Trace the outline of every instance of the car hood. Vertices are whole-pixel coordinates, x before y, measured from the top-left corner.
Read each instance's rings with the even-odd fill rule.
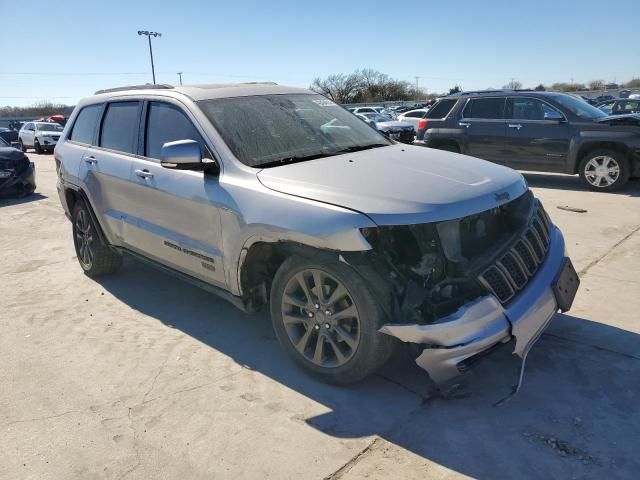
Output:
[[[377,122],[376,124],[377,128],[401,128],[412,129],[414,128],[413,124],[407,122],[399,121],[387,121],[383,122]]]
[[[20,150],[15,148],[9,147],[0,147],[0,160],[7,161],[17,161],[21,160],[25,157],[24,153]]]
[[[508,168],[468,156],[422,147],[402,145],[394,145],[374,149],[261,170],[258,174],[259,181],[268,188],[283,193],[340,206],[363,213],[380,225],[414,224],[454,219],[491,209],[516,198],[527,190],[526,182],[520,174]]]
[[[41,130],[35,133],[39,136],[60,136],[62,132],[58,131],[48,131],[44,130],[44,131]]]
[[[597,123],[603,123],[615,125],[636,125],[640,126],[640,114],[636,113],[632,114],[628,114],[610,115],[596,120]]]

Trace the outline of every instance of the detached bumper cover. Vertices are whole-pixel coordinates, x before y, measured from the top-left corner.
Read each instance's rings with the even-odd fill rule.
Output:
[[[483,296],[462,307],[455,313],[433,324],[424,325],[416,324],[386,324],[379,330],[406,342],[422,344],[427,347],[415,361],[419,366],[425,369],[436,384],[441,384],[456,377],[462,373],[462,362],[514,337],[516,341],[513,353],[524,359],[529,350],[545,329],[558,309],[552,286],[554,280],[564,265],[565,253],[565,245],[563,236],[557,228],[553,226],[550,248],[545,261],[526,287],[510,303],[503,305],[492,295]]]

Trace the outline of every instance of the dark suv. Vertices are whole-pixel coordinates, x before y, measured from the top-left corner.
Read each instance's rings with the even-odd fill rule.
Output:
[[[619,188],[631,177],[640,176],[640,115],[608,116],[602,111],[571,95],[548,92],[497,90],[478,92],[469,92],[442,98],[419,123],[416,144],[470,155],[518,169],[576,174],[593,190],[607,191]]]

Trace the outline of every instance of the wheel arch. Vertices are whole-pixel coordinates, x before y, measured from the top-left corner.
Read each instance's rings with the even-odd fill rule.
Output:
[[[100,240],[106,244],[110,244],[102,225],[97,215],[96,215],[92,204],[88,197],[82,188],[70,185],[65,185],[64,190],[64,195],[70,215],[73,215],[73,210],[78,201],[83,201],[86,206],[93,221],[96,226],[97,233],[100,238]]]
[[[261,239],[252,242],[248,241],[243,248],[238,261],[237,274],[239,292],[241,296],[247,299],[249,307],[253,310],[258,310],[269,302],[269,295],[272,281],[283,262],[288,258],[295,255],[307,258],[321,258],[337,260],[341,256],[339,251],[325,250],[288,240],[281,240]]]
[[[575,159],[576,159],[571,173],[575,174],[579,173],[579,168],[583,159],[591,153],[598,150],[610,150],[618,152],[624,155],[629,163],[629,166],[632,167],[631,162],[631,151],[625,143],[614,141],[597,141],[587,141],[581,144],[578,148]]]

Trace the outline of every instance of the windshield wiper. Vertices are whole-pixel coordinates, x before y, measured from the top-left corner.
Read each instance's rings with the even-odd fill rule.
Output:
[[[278,166],[306,161],[321,158],[333,156],[337,154],[333,152],[329,153],[323,152],[324,153],[319,153],[307,155],[295,156],[286,157],[275,160],[257,164],[253,165],[253,167],[260,168],[266,168]]]
[[[374,143],[376,144],[361,145],[348,147],[344,149],[339,150],[338,153],[349,153],[361,151],[376,148],[387,146],[390,144],[382,143]]]

